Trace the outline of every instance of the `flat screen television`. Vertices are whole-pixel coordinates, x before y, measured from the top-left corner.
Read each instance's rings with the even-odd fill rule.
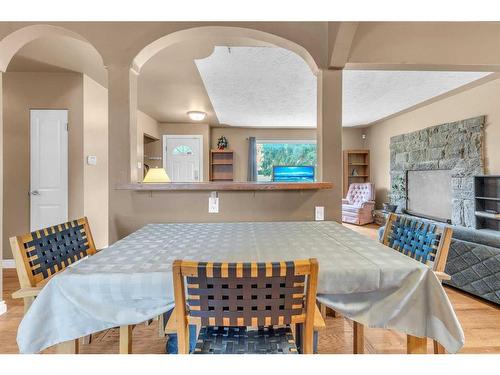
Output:
[[[315,166],[273,166],[272,179],[273,182],[314,182],[315,174]]]

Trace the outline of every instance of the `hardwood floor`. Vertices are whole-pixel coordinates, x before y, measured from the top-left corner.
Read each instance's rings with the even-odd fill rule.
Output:
[[[500,353],[500,308],[449,287],[445,288],[465,333],[465,344],[460,353]],[[14,269],[5,269],[4,274],[4,295],[8,308],[8,312],[0,316],[0,354],[18,352],[16,341],[17,328],[23,314],[23,308],[21,300],[12,300],[9,295],[18,288],[17,276]],[[334,318],[329,316],[326,320],[327,328],[320,333],[319,348],[319,353],[352,353],[352,325],[348,320],[341,318]],[[406,353],[406,336],[397,332],[381,329],[365,328],[365,353]],[[157,321],[148,326],[142,324],[136,327],[133,332],[133,353],[165,353],[165,339],[157,336]],[[118,353],[119,336],[117,328],[94,335],[92,343],[88,345],[81,345],[79,350],[83,353]],[[360,227],[352,225],[345,225],[373,239],[377,239],[378,225],[369,225]],[[428,353],[432,353],[432,341],[428,340]],[[55,349],[49,348],[43,353],[53,353]]]

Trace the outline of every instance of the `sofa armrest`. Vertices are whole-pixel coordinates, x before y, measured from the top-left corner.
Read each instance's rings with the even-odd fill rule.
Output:
[[[361,206],[363,208],[369,208],[374,209],[375,203],[375,201],[365,201],[367,202],[363,202]]]
[[[348,199],[342,198],[342,204],[349,204],[349,203]]]

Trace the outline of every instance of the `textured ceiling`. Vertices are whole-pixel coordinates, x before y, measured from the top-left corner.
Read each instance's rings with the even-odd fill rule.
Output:
[[[302,59],[289,51],[247,38],[212,38],[207,36],[171,46],[151,58],[144,66],[139,77],[138,92],[139,108],[161,122],[189,122],[186,112],[190,110],[201,110],[208,113],[207,121],[212,125],[265,126],[285,126],[289,127],[316,126],[316,79]],[[384,71],[372,71],[352,70],[343,72],[343,126],[367,125],[445,93],[490,74],[481,72]],[[45,37],[30,42],[15,55],[8,67],[7,71],[83,72],[101,84],[107,87],[107,72],[97,51],[88,43],[68,37]]]
[[[224,125],[235,126],[274,127],[316,127],[316,101],[317,89],[316,78],[304,60],[294,53],[285,49],[274,47],[230,47],[216,46],[213,52],[209,57],[195,61],[206,89],[220,123]]]
[[[380,71],[344,70],[343,75],[343,126],[351,126],[366,125],[389,116],[483,77],[491,73],[485,72],[460,72],[426,71]]]
[[[212,125],[219,125],[219,121],[200,75],[199,71],[195,63],[195,59],[202,59],[212,55],[215,45],[236,46],[269,46],[267,43],[246,38],[226,37],[211,37],[207,36],[175,44],[161,51],[152,57],[142,68],[139,76],[138,89],[138,98],[139,108],[161,122],[182,123],[191,121],[185,112],[193,110],[203,111],[207,113],[207,122]]]

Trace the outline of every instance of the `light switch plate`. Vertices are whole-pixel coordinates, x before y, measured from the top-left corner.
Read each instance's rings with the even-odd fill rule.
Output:
[[[318,221],[324,221],[324,207],[322,206],[316,206],[315,209],[315,220]]]
[[[219,200],[218,193],[213,191],[209,197],[209,203],[208,212],[211,213],[219,213]]]
[[[87,156],[87,164],[90,165],[96,165],[97,163],[97,157],[92,155],[88,155],[90,156]]]

